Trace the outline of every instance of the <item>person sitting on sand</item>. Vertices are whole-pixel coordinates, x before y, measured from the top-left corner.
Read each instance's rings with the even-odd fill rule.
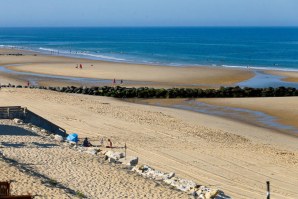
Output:
[[[91,147],[92,145],[88,140],[88,138],[85,138],[83,142],[83,147]]]
[[[109,139],[108,138],[109,145],[105,147],[108,148],[113,148],[112,141]]]

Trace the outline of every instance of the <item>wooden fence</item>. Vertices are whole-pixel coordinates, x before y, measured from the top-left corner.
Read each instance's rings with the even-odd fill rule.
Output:
[[[34,113],[26,108],[19,106],[8,106],[6,107],[0,107],[0,119],[12,119],[17,118],[22,120],[26,123],[30,123],[34,125],[44,129],[51,133],[56,134],[58,134],[64,137],[66,137],[67,136],[66,131],[62,128],[49,121],[42,117]]]

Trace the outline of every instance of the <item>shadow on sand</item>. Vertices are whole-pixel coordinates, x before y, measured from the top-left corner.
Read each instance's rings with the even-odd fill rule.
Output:
[[[0,136],[8,135],[9,136],[38,136],[38,135],[32,132],[27,130],[20,127],[7,125],[0,125]]]

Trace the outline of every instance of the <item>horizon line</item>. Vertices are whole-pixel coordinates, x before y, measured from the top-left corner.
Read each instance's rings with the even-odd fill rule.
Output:
[[[257,25],[247,26],[238,26],[234,25],[226,26],[215,26],[211,25],[201,26],[170,26],[164,25],[166,26],[0,26],[0,28],[298,28],[298,25],[289,25],[285,26],[281,25],[271,26],[264,25],[264,26]]]

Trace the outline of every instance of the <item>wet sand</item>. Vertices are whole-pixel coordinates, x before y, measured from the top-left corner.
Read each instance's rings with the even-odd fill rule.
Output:
[[[277,71],[267,71],[268,74],[270,74],[284,76],[283,80],[289,82],[298,82],[298,72],[290,71],[279,71],[275,70]]]
[[[297,105],[298,97],[276,97],[274,98],[270,97],[268,98],[237,98],[205,99],[198,99],[198,101],[213,105],[226,106],[230,107],[247,109],[256,111],[260,111],[269,115],[276,117],[277,121],[283,124],[293,126],[298,129],[298,120],[297,122],[298,114],[298,109]]]
[[[209,98],[193,99],[128,99],[127,101],[135,103],[166,107],[179,109],[192,111],[194,112],[206,114],[223,118],[228,118],[235,121],[252,125],[267,128],[284,134],[285,133],[297,137],[298,135],[298,124],[295,118],[297,118],[298,111],[295,107],[297,97],[285,97],[281,98],[219,98],[211,99]],[[273,108],[275,103],[279,106],[286,104],[281,111],[275,108]]]

